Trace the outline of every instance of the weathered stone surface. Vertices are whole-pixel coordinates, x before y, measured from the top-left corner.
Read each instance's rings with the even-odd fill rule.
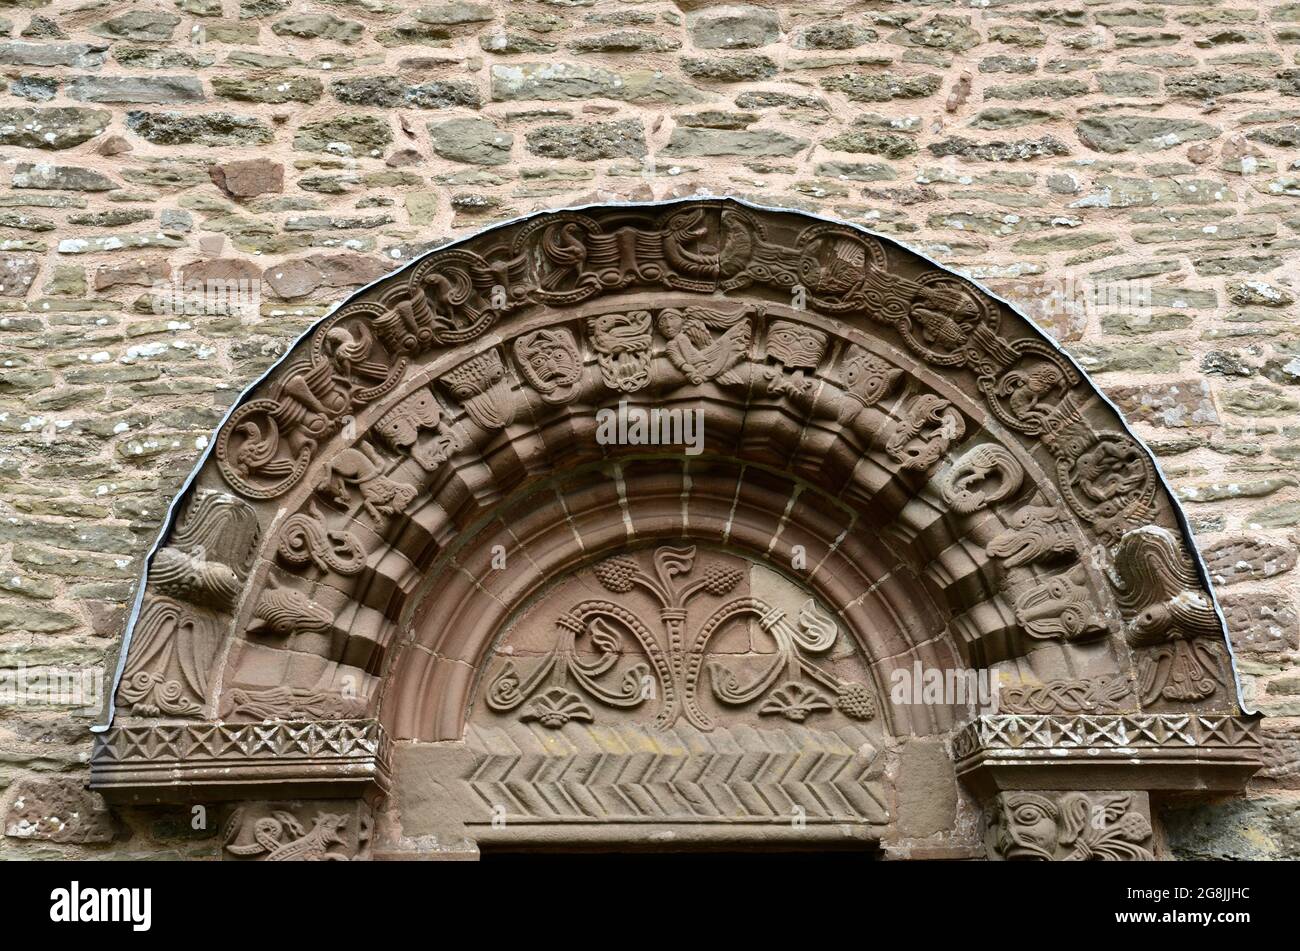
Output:
[[[657,33],[639,30],[621,30],[590,36],[582,37],[571,42],[568,47],[578,53],[629,53],[634,52],[655,53],[675,50],[681,48],[681,42],[675,38],[663,36]]]
[[[980,43],[981,37],[971,26],[971,17],[940,14],[925,20],[910,24],[890,37],[890,41],[905,46],[952,51],[966,50]]]
[[[434,152],[444,158],[459,162],[481,165],[504,165],[510,161],[514,138],[512,134],[504,131],[488,120],[476,118],[464,118],[432,123],[428,126]]]
[[[952,763],[941,742],[912,738],[902,746],[900,753],[899,816],[901,834],[907,837],[923,838],[952,828],[956,820],[957,798],[957,785]]]
[[[0,175],[0,337],[6,344],[0,376],[0,623],[6,651],[42,649],[97,666],[119,632],[140,560],[175,488],[205,447],[221,410],[320,314],[417,253],[494,221],[567,204],[727,193],[865,224],[1006,293],[1124,401],[1138,432],[1152,444],[1215,564],[1246,689],[1267,711],[1269,768],[1255,782],[1256,797],[1300,789],[1300,729],[1286,730],[1300,709],[1293,531],[1300,526],[1300,349],[1294,337],[1300,198],[1300,4],[964,4],[950,8],[798,8],[767,3],[439,0],[403,5],[390,0],[163,0],[158,4],[13,2],[0,20],[0,81],[11,96],[0,122],[7,171]],[[34,753],[13,737],[45,735],[27,711],[0,708],[0,744],[10,756],[0,787],[34,774],[26,758],[82,781],[86,734],[70,719]],[[156,312],[171,282],[208,274],[258,283],[260,314]],[[162,840],[138,835],[128,845],[0,838],[0,858],[147,854]],[[426,126],[480,112],[492,129],[519,140],[517,149],[470,137],[439,153]],[[1055,288],[1143,284],[1143,306],[1061,307]],[[815,373],[829,382],[840,372],[837,351]],[[820,433],[826,406],[797,414]],[[1247,819],[1242,835],[1262,838],[1266,819]]]
[[[1275,859],[1295,854],[1300,845],[1300,810],[1296,810],[1292,800],[1265,796],[1260,798],[1240,799],[1193,807],[1165,809],[1161,814],[1174,858],[1188,860],[1260,860]]]
[[[896,99],[916,99],[928,97],[938,91],[941,83],[938,76],[930,74],[914,76],[904,76],[890,73],[870,74],[849,73],[841,76],[826,77],[821,80],[821,86],[826,90],[840,92],[852,101],[885,102]]]
[[[853,130],[824,140],[821,145],[831,150],[858,153],[876,154],[895,159],[902,158],[915,153],[919,149],[913,136],[876,130]]]
[[[1162,151],[1185,143],[1217,138],[1220,133],[1218,129],[1207,123],[1195,120],[1136,115],[1117,115],[1085,119],[1077,125],[1076,130],[1081,142],[1090,149],[1105,153]]]
[[[529,131],[526,136],[527,150],[536,155],[585,161],[614,158],[621,156],[639,157],[647,154],[644,130],[637,120],[624,120],[614,122],[555,125],[542,126]]]
[[[300,127],[293,140],[293,148],[313,152],[329,152],[346,155],[380,155],[393,139],[393,133],[386,118],[367,115],[354,114],[307,123]]]
[[[215,185],[231,197],[244,199],[263,194],[284,192],[284,169],[282,165],[267,159],[252,159],[219,163],[210,166],[209,173]]]
[[[278,35],[306,39],[323,39],[348,44],[358,41],[364,33],[364,28],[360,23],[341,19],[330,14],[294,14],[273,22],[270,29]]]
[[[744,49],[760,47],[775,42],[781,34],[780,20],[776,11],[753,6],[736,5],[710,8],[688,14],[687,23],[695,46],[702,49]]]
[[[217,97],[244,102],[279,104],[289,102],[316,102],[323,93],[323,83],[314,77],[276,77],[273,81],[220,77],[213,78],[213,91]]]
[[[161,42],[171,39],[176,26],[182,21],[180,17],[168,12],[136,10],[112,18],[95,27],[91,28],[90,32],[96,35],[116,39],[124,39],[154,42]]]
[[[1245,581],[1266,579],[1292,570],[1296,564],[1296,554],[1294,546],[1279,545],[1258,538],[1240,537],[1216,542],[1203,551],[1204,558],[1215,585],[1230,585]]]
[[[5,835],[12,838],[81,844],[111,842],[116,834],[116,823],[102,796],[85,789],[81,780],[70,777],[26,778],[19,781],[11,792],[5,819]]]
[[[109,123],[111,115],[108,111],[70,107],[49,108],[0,108],[0,144],[43,149],[61,150],[78,145],[102,133]]]
[[[116,190],[120,187],[108,176],[94,169],[72,166],[61,166],[45,163],[19,163],[15,168],[11,185],[16,189],[41,189],[101,192]]]
[[[689,76],[702,80],[730,83],[762,80],[770,78],[776,74],[778,67],[771,58],[760,54],[737,54],[728,56],[708,57],[685,57],[681,62],[682,69]]]
[[[1220,601],[1227,620],[1234,649],[1241,652],[1274,652],[1300,649],[1300,617],[1290,599],[1284,595],[1272,592],[1245,593],[1231,592],[1221,596]]]
[[[688,104],[702,101],[707,97],[688,83],[671,75],[648,70],[619,71],[571,62],[497,65],[491,66],[491,97],[498,101],[532,100],[549,101],[602,97],[640,103]]]
[[[986,142],[978,142],[955,136],[931,144],[927,147],[931,153],[937,156],[951,155],[991,162],[1024,161],[1046,156],[1068,155],[1070,151],[1069,146],[1050,135],[1045,135],[1040,138],[1009,141],[998,140]]]
[[[179,103],[203,101],[205,97],[202,84],[196,77],[186,76],[132,77],[74,77],[65,85],[65,93],[69,98],[79,101],[103,103]]]
[[[809,142],[774,130],[748,131],[736,131],[705,129],[677,128],[673,132],[668,143],[663,150],[665,154],[679,156],[793,156],[808,147]]]
[[[271,129],[256,118],[219,112],[212,112],[193,114],[174,112],[153,113],[141,111],[133,111],[126,114],[126,125],[129,130],[149,141],[158,145],[198,144],[213,146],[248,144],[263,144],[272,140]]]
[[[0,44],[0,65],[31,66],[64,66],[82,68],[95,67],[103,64],[109,47],[105,44],[69,43],[4,42]]]
[[[433,81],[411,85],[394,76],[376,76],[351,78],[334,82],[330,88],[336,98],[347,104],[384,107],[408,107],[439,109],[460,106],[476,108],[481,104],[481,96],[475,84],[464,81]]]
[[[1219,418],[1206,381],[1189,379],[1165,384],[1107,388],[1107,393],[1128,419],[1144,421],[1159,427],[1175,428],[1218,424]]]

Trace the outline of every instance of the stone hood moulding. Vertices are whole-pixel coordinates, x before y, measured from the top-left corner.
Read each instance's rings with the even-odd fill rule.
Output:
[[[992,857],[1139,858],[1152,854],[1151,796],[1239,789],[1260,761],[1255,721],[1241,709],[1225,626],[1181,511],[1147,450],[1075,363],[1004,301],[890,240],[846,224],[721,198],[551,211],[504,224],[427,254],[341,303],[235,403],[178,499],[151,557],[124,641],[109,721],[99,731],[91,784],[123,802],[252,800],[231,819],[228,857],[326,857],[473,850],[480,844],[848,842],[916,855],[915,842],[959,844],[966,828],[981,826]],[[991,683],[995,698],[962,696],[964,683]]]

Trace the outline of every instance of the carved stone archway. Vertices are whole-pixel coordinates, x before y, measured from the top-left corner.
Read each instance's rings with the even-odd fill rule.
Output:
[[[1147,451],[1075,364],[1003,301],[890,241],[847,225],[724,199],[563,210],[509,223],[432,253],[361,291],[318,324],[236,404],[171,512],[126,635],[114,702],[91,765],[95,788],[128,802],[240,800],[227,830],[227,857],[472,854],[479,845],[542,846],[843,843],[902,855],[967,854],[982,840],[993,857],[1130,858],[1153,854],[1150,796],[1239,789],[1259,763],[1258,735],[1239,703],[1225,628],[1180,512]],[[996,710],[952,690],[969,671],[997,683]]]

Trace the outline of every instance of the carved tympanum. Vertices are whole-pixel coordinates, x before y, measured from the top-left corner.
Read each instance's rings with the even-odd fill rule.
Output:
[[[593,721],[598,707],[629,711],[652,708],[656,726],[667,729],[682,719],[707,732],[728,708],[755,708],[759,717],[774,715],[797,723],[834,710],[853,720],[869,720],[877,713],[874,691],[863,681],[842,678],[817,661],[833,653],[841,632],[837,623],[812,597],[793,605],[787,596],[778,605],[756,595],[748,563],[688,546],[663,546],[648,553],[618,555],[598,562],[592,570],[595,581],[614,597],[581,600],[550,620],[535,608],[512,644],[533,644],[547,624],[554,624],[553,645],[542,658],[525,664],[516,645],[488,679],[484,694],[487,707],[500,714],[523,708],[522,718],[558,729],[571,720]],[[706,691],[713,701],[712,713],[702,703]],[[768,586],[784,587],[769,577]]]

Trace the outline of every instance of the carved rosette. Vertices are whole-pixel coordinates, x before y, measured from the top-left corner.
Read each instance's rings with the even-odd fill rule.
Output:
[[[115,703],[129,724],[342,723],[379,715],[406,740],[463,741],[473,717],[489,710],[474,736],[604,729],[723,732],[757,726],[875,736],[952,734],[962,760],[954,712],[891,710],[880,683],[893,659],[1000,671],[1007,715],[1054,717],[1187,717],[1193,750],[1215,749],[1208,716],[1237,722],[1239,712],[1223,628],[1152,458],[1072,363],[1024,319],[971,283],[880,238],[851,227],[718,199],[537,215],[431,253],[334,310],[231,411],[150,564]],[[1039,781],[1027,793],[1042,794],[1040,839],[1053,858],[1150,848],[1136,833],[1142,802],[1102,804],[1109,839],[1077,831],[1070,783]],[[668,416],[655,440],[607,445],[594,438],[596,413],[633,401],[639,409],[700,413],[703,442],[691,452]],[[582,594],[559,604],[520,652],[493,654],[508,624],[561,578],[583,576]],[[235,845],[271,852],[313,833],[317,816],[261,815]],[[796,591],[743,590],[761,565],[797,577]],[[1135,798],[1154,785],[1115,766],[1101,788]],[[1239,784],[1255,752],[1196,761]],[[1161,747],[1190,786],[1208,787],[1176,754]],[[132,745],[114,763],[145,755]]]

